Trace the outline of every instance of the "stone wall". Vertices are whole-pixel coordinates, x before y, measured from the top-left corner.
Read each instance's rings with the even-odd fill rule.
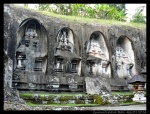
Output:
[[[82,58],[81,65],[81,77],[86,77],[85,69],[84,71],[87,55],[85,49],[86,42],[90,39],[92,33],[96,31],[98,31],[102,34],[108,50],[109,54],[109,60],[111,64],[110,69],[111,67],[111,78],[108,78],[107,81],[110,85],[127,85],[125,79],[120,78],[117,76],[114,56],[117,42],[120,37],[124,37],[128,38],[131,43],[131,44],[134,54],[135,63],[134,68],[135,70],[133,75],[135,74],[139,74],[144,67],[146,67],[146,28],[141,29],[125,26],[120,26],[101,24],[96,24],[90,23],[92,24],[73,22],[69,22],[69,21],[58,18],[52,17],[30,10],[14,6],[13,4],[4,4],[4,52],[5,50],[10,58],[10,59],[15,60],[15,52],[17,44],[17,33],[20,23],[22,23],[25,19],[30,18],[34,18],[38,20],[45,28],[47,30],[48,42],[47,40],[48,50],[48,60],[47,64],[46,75],[51,75],[53,72],[54,50],[55,44],[57,40],[57,35],[60,30],[65,27],[69,28],[73,31],[75,44],[76,49],[76,53]]]

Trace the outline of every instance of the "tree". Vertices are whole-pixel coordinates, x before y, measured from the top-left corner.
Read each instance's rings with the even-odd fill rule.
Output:
[[[94,7],[91,7],[90,4],[52,4],[56,6],[56,8],[50,8],[50,4],[39,4],[39,5],[38,9],[42,11],[46,11],[55,13],[63,15],[71,15],[85,17],[95,18],[106,19],[110,19],[122,21],[125,21],[126,16],[125,11],[125,4],[95,4]]]
[[[50,4],[39,4],[38,9],[38,10],[43,11],[49,11],[50,10],[49,5]]]
[[[109,4],[109,6],[113,6],[119,11],[123,11],[121,10],[125,11],[125,4]]]
[[[135,13],[132,17],[132,18],[131,22],[144,23],[146,23],[146,16],[144,16],[143,11],[145,8],[145,6],[141,6],[137,8],[136,7],[136,12]]]

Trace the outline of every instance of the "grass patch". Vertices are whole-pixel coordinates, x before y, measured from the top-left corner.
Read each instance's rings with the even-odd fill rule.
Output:
[[[36,93],[20,93],[20,98],[24,99],[25,100],[33,99],[33,100],[37,99],[35,100],[44,100],[48,101],[46,100],[54,102],[53,101],[53,99],[58,100],[62,102],[63,101],[73,100],[77,100],[84,99],[86,97],[90,98],[92,96],[85,94],[63,94],[59,93],[57,94],[43,93],[38,93],[34,92]],[[38,95],[35,95],[36,94]],[[81,99],[78,99],[79,98]]]
[[[118,95],[116,94],[123,95],[134,95],[134,93],[132,92],[112,92],[113,95]],[[146,92],[144,92],[145,98],[146,96]]]
[[[123,95],[134,95],[134,93],[132,92],[112,92],[113,95],[118,95],[116,94]]]
[[[52,17],[55,17],[60,19],[60,18],[66,21],[68,21],[76,23],[81,23],[96,24],[110,25],[123,26],[128,26],[136,28],[146,28],[146,24],[141,23],[125,22],[118,21],[114,20],[98,19],[94,18],[88,18],[75,16],[71,16],[56,14],[51,12],[41,11],[33,9],[23,6],[19,6],[15,5],[16,6],[22,8],[28,9],[34,11],[34,12],[38,12],[45,15]]]

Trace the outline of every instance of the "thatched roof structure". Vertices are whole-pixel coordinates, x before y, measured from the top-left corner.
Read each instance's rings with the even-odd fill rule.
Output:
[[[146,79],[140,75],[134,75],[129,81],[128,79],[128,84],[138,83],[139,82],[146,83]]]

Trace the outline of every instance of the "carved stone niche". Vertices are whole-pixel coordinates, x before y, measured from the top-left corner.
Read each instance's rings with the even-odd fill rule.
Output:
[[[78,85],[77,78],[75,76],[71,75],[67,77],[67,81],[69,85],[69,89],[72,91],[76,91],[78,89]]]
[[[73,32],[70,28],[66,27],[65,27],[60,30],[59,31],[57,35],[57,41],[55,49],[56,49],[55,54],[54,52],[55,60],[55,72],[62,72],[65,74],[63,75],[70,73],[78,73],[80,76],[81,68],[81,56],[80,58],[76,52],[76,50],[80,50],[78,49],[76,49],[74,43],[75,43],[74,38],[75,40]]]
[[[38,37],[37,33],[36,32],[36,24],[35,23],[31,23],[27,25],[25,32],[25,46],[27,46],[28,47],[30,43],[30,40],[33,39],[35,40],[33,40],[33,44],[35,47],[35,43],[38,41],[36,41]]]
[[[115,51],[116,57],[115,55],[116,61],[116,70],[119,78],[124,78],[126,80],[131,79],[129,78],[133,77],[131,76],[136,74],[135,65],[134,58],[134,54],[131,44],[130,40],[126,37],[125,36],[121,36],[117,41],[116,52]]]
[[[87,63],[86,67],[90,75],[95,76],[101,76],[106,78],[110,78],[111,76],[111,71],[110,64],[109,53],[107,48],[108,48],[105,41],[103,36],[101,32],[97,31],[96,31],[92,33],[90,38],[88,42],[87,42],[85,46],[86,46],[86,50],[87,58]]]
[[[37,71],[42,71],[42,64],[43,58],[42,57],[38,57],[36,58],[35,59],[35,65],[34,70]]]
[[[25,66],[26,68],[25,63],[26,57],[25,53],[21,52],[16,52],[17,56],[16,54],[17,62],[17,67],[16,68],[21,70],[25,70]]]
[[[60,78],[56,76],[53,76],[49,77],[49,82],[47,86],[48,89],[54,91],[58,91],[60,86]]]
[[[63,72],[64,68],[63,61],[64,60],[62,56],[56,56],[55,59],[55,65],[54,69],[55,73],[58,73]]]
[[[93,72],[93,69],[96,63],[96,62],[97,61],[93,60],[88,59],[87,61],[89,73],[91,76],[95,74],[96,76],[96,72]]]
[[[36,79],[34,80],[38,80],[39,76],[44,76],[46,72],[47,62],[47,33],[45,28],[44,27],[37,19],[33,18],[28,18],[24,20],[20,25],[17,32],[17,42],[16,55],[15,53],[16,58],[14,61],[14,71],[18,71],[16,72],[20,80],[20,82],[18,82],[21,86],[17,88],[25,89],[29,89],[31,88],[27,85],[31,85],[33,84],[29,84],[27,77],[33,78],[33,75]],[[44,78],[42,78],[42,80],[34,82],[35,83],[42,83],[44,82]]]
[[[56,49],[58,50],[65,51],[73,52],[74,50],[74,46],[73,35],[71,30],[67,29],[66,30],[65,28],[61,30],[58,34],[57,39],[57,44],[58,42],[57,47]]]
[[[79,67],[79,64],[81,59],[79,58],[73,58],[71,61],[71,73],[78,73],[79,68],[78,70]]]
[[[35,19],[29,19],[31,18],[27,19],[22,22],[18,31],[17,43],[17,47],[16,52],[19,52],[17,51],[24,53],[26,57],[26,71],[31,71],[33,72],[39,70],[37,71],[41,71],[45,73],[46,69],[47,53],[47,34],[45,28]],[[38,66],[39,64],[39,68],[37,68]],[[41,64],[43,65],[40,65]],[[42,67],[44,68],[41,68]]]

